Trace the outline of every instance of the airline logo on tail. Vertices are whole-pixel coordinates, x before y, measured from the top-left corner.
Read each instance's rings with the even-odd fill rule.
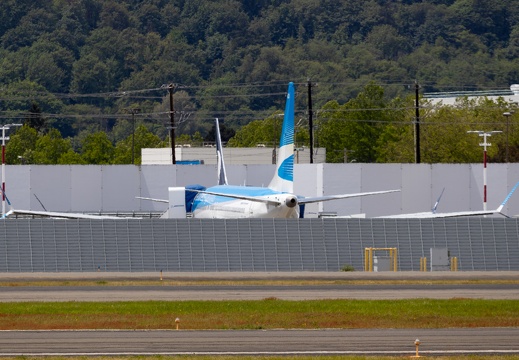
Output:
[[[288,86],[288,90],[285,109],[279,150],[277,158],[277,168],[269,187],[270,188],[276,191],[292,193],[293,191],[294,154],[294,132],[295,90],[294,85],[291,81]]]

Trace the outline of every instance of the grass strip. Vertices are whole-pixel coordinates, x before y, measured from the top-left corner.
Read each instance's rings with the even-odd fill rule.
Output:
[[[94,302],[42,302],[0,303],[0,330],[94,329],[175,329],[175,319],[180,318],[180,329],[288,329],[292,328],[307,329],[338,328],[438,328],[461,327],[519,327],[519,302],[514,300],[455,299],[447,300],[425,299],[397,300],[327,300],[295,301],[281,300],[273,298],[256,301],[178,301]]]

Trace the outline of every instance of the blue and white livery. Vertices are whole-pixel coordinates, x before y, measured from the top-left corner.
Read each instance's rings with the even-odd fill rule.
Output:
[[[282,131],[280,141],[280,148],[277,155],[276,170],[268,187],[248,187],[227,185],[220,139],[217,139],[217,148],[219,179],[219,185],[203,189],[190,189],[186,188],[186,192],[195,192],[197,196],[191,201],[186,202],[186,210],[196,218],[228,219],[237,218],[298,218],[300,205],[308,203],[395,192],[401,190],[395,190],[315,197],[311,198],[297,196],[293,193],[294,185],[294,123],[295,89],[294,85],[291,81],[288,86]],[[218,120],[217,122],[217,137],[219,137]]]

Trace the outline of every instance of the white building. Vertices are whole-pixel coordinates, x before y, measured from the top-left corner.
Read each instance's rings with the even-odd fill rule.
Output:
[[[276,149],[263,146],[259,146],[254,148],[223,148],[223,151],[226,165],[242,165],[247,164],[251,165],[260,164],[275,164],[277,147]],[[175,149],[175,158],[176,162],[193,162],[202,164],[213,165],[217,163],[216,151],[215,147],[199,147],[177,146]],[[141,153],[142,155],[142,165],[162,165],[172,164],[171,152],[171,148],[143,148]],[[305,146],[300,148],[296,148],[294,162],[296,164],[310,164],[310,149]],[[326,148],[314,148],[314,163],[325,163],[326,155]]]
[[[496,101],[500,98],[502,98],[507,102],[514,104],[519,104],[519,84],[514,84],[510,86],[510,90],[500,90],[482,91],[450,92],[423,93],[423,97],[428,100],[434,105],[454,105],[457,98],[466,97],[470,100],[484,97],[490,100]]]

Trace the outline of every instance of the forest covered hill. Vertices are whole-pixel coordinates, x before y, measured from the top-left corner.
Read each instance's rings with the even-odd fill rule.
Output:
[[[275,111],[282,111],[287,82],[294,81],[298,89],[296,108],[301,118],[306,117],[306,84],[309,78],[315,85],[312,95],[316,111],[326,107],[341,106],[362,94],[378,94],[370,85],[380,86],[380,101],[392,102],[412,95],[415,80],[421,85],[421,92],[465,90],[508,89],[511,84],[519,82],[519,0],[370,0],[366,1],[350,0],[118,0],[1,0],[0,11],[0,115],[3,123],[28,121],[39,134],[48,134],[53,127],[69,142],[73,151],[82,153],[87,138],[102,130],[113,146],[129,138],[134,120],[156,136],[151,142],[167,141],[169,118],[168,86],[174,85],[176,136],[208,136],[215,117],[223,118],[226,128],[237,130],[255,120],[267,119]],[[363,161],[399,161],[395,158],[371,154]],[[384,141],[394,139],[396,134],[386,134]]]

